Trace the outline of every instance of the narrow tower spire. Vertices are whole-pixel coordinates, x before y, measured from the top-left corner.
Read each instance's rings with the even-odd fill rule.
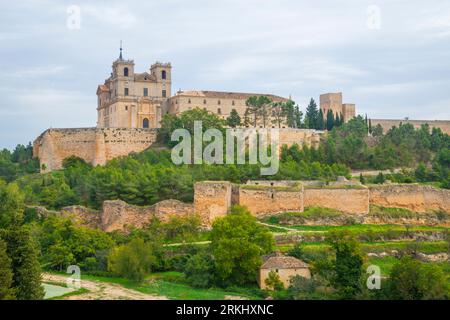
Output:
[[[120,53],[119,60],[123,60],[122,53],[122,49],[123,51],[122,46],[122,40],[120,40]]]

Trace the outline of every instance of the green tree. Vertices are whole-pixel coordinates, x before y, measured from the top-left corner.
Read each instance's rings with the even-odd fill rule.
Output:
[[[113,249],[108,259],[108,267],[111,272],[118,275],[135,281],[140,282],[144,279],[145,275],[151,272],[153,266],[155,265],[156,259],[153,253],[154,249],[152,245],[145,243],[140,237],[132,240],[127,244],[119,246]]]
[[[269,116],[270,116],[269,112],[269,108],[272,104],[272,100],[265,96],[251,96],[246,101],[246,106],[247,106],[246,110],[248,115],[253,115],[253,126],[256,127],[258,126],[258,120],[261,119],[264,127],[266,127],[267,121]]]
[[[378,172],[380,173],[375,177],[374,182],[374,183],[378,184],[382,184],[385,183],[386,179],[383,173],[382,172]]]
[[[233,128],[235,128],[241,126],[241,119],[236,109],[232,109],[230,113],[230,115],[226,120],[227,125]]]
[[[360,173],[360,175],[359,179],[361,184],[365,184],[366,182],[366,181],[362,173]]]
[[[243,285],[254,282],[259,268],[262,262],[261,255],[268,253],[272,250],[274,243],[272,235],[266,228],[258,224],[256,218],[252,216],[245,207],[237,206],[233,206],[229,214],[222,218],[219,218],[214,221],[211,233],[211,246],[215,264],[215,268],[218,281],[225,285],[235,284],[238,285]]]
[[[272,108],[271,112],[272,118],[272,123],[276,125],[277,125],[278,128],[281,128],[282,124],[286,122],[287,120],[287,116],[288,108],[287,103],[279,102],[277,102],[272,104]]]
[[[279,274],[276,271],[272,270],[271,270],[268,275],[268,276],[265,280],[265,284],[268,290],[279,291],[284,289],[284,285],[280,278]]]
[[[361,252],[359,243],[353,236],[348,233],[336,233],[331,233],[327,240],[335,252],[335,259],[333,264],[334,274],[332,281],[333,286],[337,289],[340,296],[344,299],[354,299],[361,291],[362,276],[364,272],[363,268],[364,258]]]
[[[325,129],[325,125],[323,111],[324,110],[320,109],[318,115],[316,128],[315,129],[319,130],[323,130]]]
[[[335,123],[333,111],[330,108],[327,112],[326,119],[326,130],[331,131],[333,128]]]
[[[312,97],[306,109],[305,120],[305,124],[307,128],[311,129],[315,129],[317,126],[318,117],[319,111],[318,113],[317,105],[313,98]]]
[[[376,128],[373,128],[372,132],[372,136],[377,137],[381,137],[383,134],[383,127],[379,124],[378,124],[374,127]]]
[[[442,269],[432,264],[425,264],[409,256],[405,256],[395,265],[394,265],[391,271],[388,284],[388,295],[390,299],[404,300],[441,299],[450,299],[449,292],[450,294],[448,282]]]
[[[13,281],[13,275],[11,267],[11,260],[7,254],[7,247],[5,242],[0,239],[0,300],[10,300],[15,298],[15,293],[12,287]]]
[[[6,228],[13,223],[21,221],[23,216],[24,201],[24,197],[20,190],[18,185],[14,183],[6,184],[4,181],[0,180],[0,228]]]
[[[41,270],[38,258],[38,250],[34,241],[31,237],[29,231],[23,227],[15,224],[5,232],[5,236],[4,238],[7,244],[7,253],[11,260],[11,265],[13,272],[13,287],[15,290],[17,299],[22,300],[36,300],[43,299],[44,295],[44,290],[41,284]]]
[[[211,254],[202,251],[190,257],[186,263],[184,270],[185,275],[187,280],[189,284],[195,287],[203,288],[207,288],[211,286],[214,282],[214,261]]]

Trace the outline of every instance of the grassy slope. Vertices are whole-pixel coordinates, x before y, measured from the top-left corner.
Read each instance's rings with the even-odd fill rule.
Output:
[[[82,276],[84,279],[119,284],[126,288],[132,289],[143,293],[164,296],[170,299],[206,300],[223,300],[227,296],[239,296],[248,299],[260,299],[262,298],[251,291],[257,292],[257,288],[235,288],[231,289],[213,288],[208,289],[194,288],[185,283],[183,274],[178,272],[171,271],[169,272],[155,273],[150,275],[144,282],[140,284],[130,280],[116,277],[102,277],[87,275]]]

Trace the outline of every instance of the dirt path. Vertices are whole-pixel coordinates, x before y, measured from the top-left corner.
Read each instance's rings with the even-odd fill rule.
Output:
[[[122,285],[81,279],[81,287],[90,291],[83,294],[65,297],[64,300],[166,300],[166,297],[146,294],[130,289],[124,288]],[[67,277],[63,275],[57,275],[45,273],[43,275],[43,281],[56,282],[65,285]]]

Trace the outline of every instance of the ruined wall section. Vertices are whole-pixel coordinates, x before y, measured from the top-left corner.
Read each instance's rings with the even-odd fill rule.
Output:
[[[141,207],[132,205],[120,200],[104,201],[102,210],[100,214],[100,225],[101,229],[107,232],[118,230],[123,230],[129,227],[141,228],[147,224],[151,219],[156,218],[166,223],[172,217],[177,216],[181,216],[185,217],[194,214],[193,205],[170,199],[159,202],[154,205]]]
[[[450,190],[446,189],[438,189],[428,185],[410,184],[401,184],[391,185],[386,185],[370,186],[370,204],[388,207],[393,207],[409,209],[415,212],[427,212],[441,210],[450,213]]]
[[[287,212],[303,212],[303,186],[301,185],[287,187],[256,185],[242,185],[239,190],[239,201],[240,205],[246,206],[253,215],[258,216]]]
[[[312,206],[317,207],[323,207],[333,209],[347,213],[356,215],[369,213],[369,189],[361,186],[355,188],[345,187],[340,188],[336,187],[325,187],[321,188],[309,187],[304,189],[304,206],[308,207]]]
[[[80,128],[78,129],[48,129],[37,138],[33,144],[33,155],[39,158],[41,165],[41,172],[46,172],[61,169],[63,160],[71,156],[77,156],[94,165],[103,165],[108,161],[114,158],[127,155],[132,152],[139,152],[144,150],[152,145],[156,141],[157,133],[156,129],[149,129],[101,128]]]
[[[203,225],[210,226],[215,218],[225,216],[228,212],[231,206],[232,192],[232,185],[230,182],[222,181],[207,181],[203,182],[197,182],[194,186],[194,210],[196,214],[200,215]]]

